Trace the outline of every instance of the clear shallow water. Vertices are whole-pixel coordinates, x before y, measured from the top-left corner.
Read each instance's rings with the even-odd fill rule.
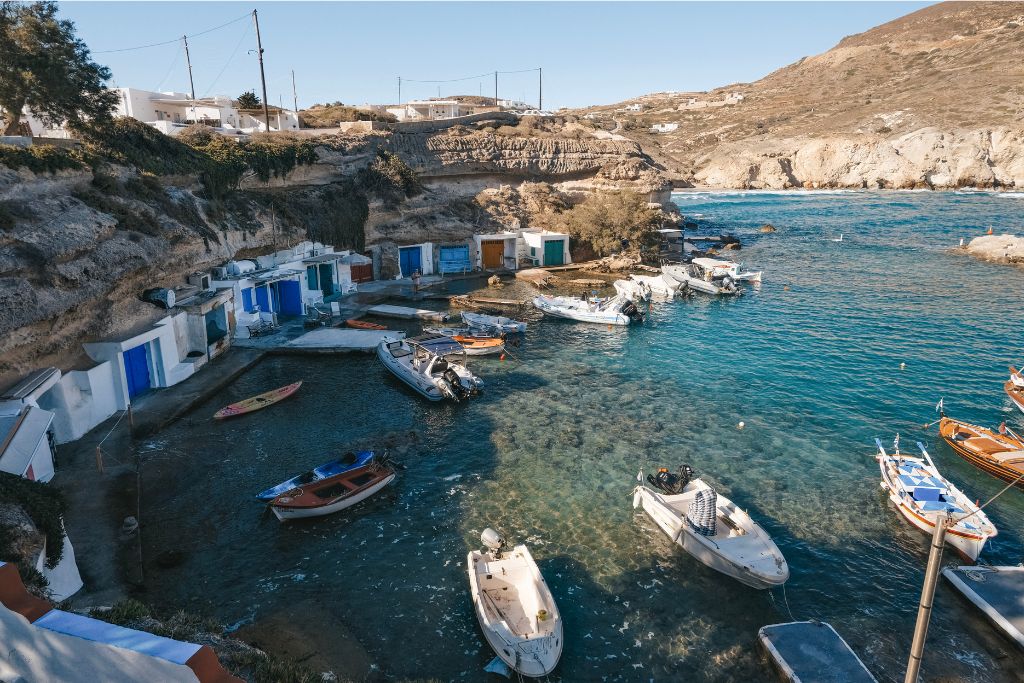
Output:
[[[1000,391],[1007,364],[1024,361],[1020,332],[1024,271],[946,252],[962,236],[1020,228],[1024,199],[979,193],[685,193],[676,202],[708,232],[731,231],[743,239],[742,261],[765,271],[765,285],[734,301],[695,298],[654,306],[644,326],[623,330],[532,317],[527,341],[509,360],[472,361],[489,386],[482,399],[463,405],[431,405],[406,391],[369,356],[268,359],[191,416],[143,445],[146,557],[171,549],[186,554],[180,567],[146,566],[151,594],[172,604],[210,613],[232,624],[313,600],[346,622],[385,677],[486,681],[482,668],[493,656],[479,633],[467,591],[465,555],[486,525],[499,527],[512,542],[529,543],[564,613],[567,641],[558,675],[564,680],[774,680],[755,650],[757,628],[793,616],[831,621],[881,680],[902,680],[928,541],[905,523],[883,498],[872,453],[874,436],[926,441],[941,469],[974,497],[986,499],[1003,486],[939,446],[935,429],[922,429],[942,395],[950,414],[985,424],[1024,424]],[[793,574],[784,595],[753,591],[698,564],[631,508],[630,493],[638,469],[689,463],[763,523],[787,557]],[[383,443],[409,467],[389,491],[356,509],[309,523],[281,526],[251,500],[251,494],[325,459],[326,450]],[[1016,681],[1023,660],[941,583],[923,673],[927,680]],[[1024,495],[1012,490],[989,508],[1001,533],[982,555],[985,562],[1016,564],[1024,551]],[[293,400],[254,416],[216,425],[208,417],[217,407],[298,378],[307,382]],[[766,236],[756,231],[766,221],[780,229]]]

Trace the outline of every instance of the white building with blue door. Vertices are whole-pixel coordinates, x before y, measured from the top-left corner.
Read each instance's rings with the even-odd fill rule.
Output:
[[[464,273],[473,271],[473,263],[470,252],[471,240],[449,243],[440,243],[435,245],[435,252],[437,263],[436,272],[442,275],[452,273]]]
[[[434,245],[430,242],[416,244],[399,247],[399,263],[401,276],[405,278],[411,277],[413,273],[418,271],[420,275],[431,275],[434,271]]]

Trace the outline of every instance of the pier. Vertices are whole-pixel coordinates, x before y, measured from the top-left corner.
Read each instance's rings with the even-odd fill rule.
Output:
[[[449,316],[447,313],[422,309],[385,304],[370,306],[366,311],[366,313],[383,317],[411,320],[424,320],[434,322],[448,322]]]
[[[306,353],[315,354],[328,353],[371,352],[375,350],[381,341],[402,339],[406,336],[404,332],[388,330],[366,330],[339,328],[322,328],[307,333],[283,345],[272,349],[271,353]]]
[[[1019,646],[1024,648],[1024,566],[961,566],[944,568],[941,573],[957,591],[970,602],[1000,631]]]

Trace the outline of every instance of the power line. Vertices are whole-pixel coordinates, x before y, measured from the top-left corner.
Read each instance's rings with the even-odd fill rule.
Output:
[[[233,60],[242,43],[249,34],[251,26],[247,24],[240,38],[228,59],[214,80],[204,92],[203,97],[206,97],[213,89]]]
[[[171,40],[132,47],[92,52],[93,55],[117,53],[145,49],[166,45],[179,42],[182,38],[177,37]],[[212,28],[193,34],[185,36],[185,38],[195,38],[212,32],[251,17],[251,12],[247,14]]]
[[[508,71],[491,71],[478,75],[449,79],[430,79],[422,80],[400,77],[401,81],[405,82],[420,83],[447,83],[471,80],[492,76],[496,73],[500,75],[505,74],[514,74],[538,71],[540,67],[536,68]]]

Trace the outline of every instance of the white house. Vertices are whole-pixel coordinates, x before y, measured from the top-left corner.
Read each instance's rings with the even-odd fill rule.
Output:
[[[518,263],[518,250],[519,232],[506,232],[493,234],[478,234],[473,236],[476,249],[475,260],[475,268],[487,270],[501,269],[516,270]]]
[[[387,112],[397,117],[399,121],[410,121],[437,120],[454,118],[472,113],[473,107],[462,103],[456,100],[410,100],[403,106],[388,108]]]
[[[518,246],[519,259],[531,262],[536,266],[552,266],[567,265],[572,263],[569,247],[569,238],[567,234],[538,229],[530,229],[521,232],[521,240]]]
[[[657,133],[665,133],[673,131],[679,128],[679,123],[656,123],[650,128],[650,132]]]
[[[413,273],[418,271],[422,275],[428,275],[434,273],[434,245],[430,242],[399,246],[399,269],[402,277],[411,277]]]
[[[643,105],[639,103],[636,103],[625,106],[623,111],[636,112],[642,111]]]

